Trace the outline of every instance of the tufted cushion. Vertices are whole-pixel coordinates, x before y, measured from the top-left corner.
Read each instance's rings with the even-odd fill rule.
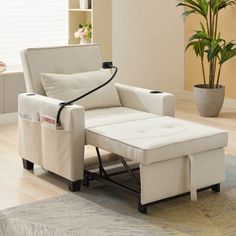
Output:
[[[45,90],[47,96],[65,101],[69,101],[74,99],[80,96],[102,84],[108,80],[111,76],[111,71],[109,70],[100,69],[100,70],[88,72],[72,74],[52,74],[42,73],[41,76],[42,83]],[[113,82],[112,82],[107,85],[99,90],[76,102],[76,104],[83,106],[87,110],[92,109],[121,106],[118,93],[115,86]]]
[[[93,145],[126,157],[131,160],[144,164],[149,164],[179,157],[212,150],[225,147],[227,144],[227,132],[206,126],[169,117],[158,117],[110,125],[106,125],[99,127],[87,128],[86,133],[86,140],[87,144]]]

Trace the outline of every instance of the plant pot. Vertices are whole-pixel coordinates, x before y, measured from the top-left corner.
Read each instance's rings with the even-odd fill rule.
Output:
[[[198,84],[200,85],[196,85],[193,87],[194,97],[195,103],[199,112],[201,116],[208,117],[217,117],[220,112],[224,102],[225,92],[225,87],[220,85],[219,86],[218,88],[212,88],[210,89],[209,87],[205,88],[206,87],[202,84]]]
[[[91,39],[83,38],[80,39],[80,43],[81,45],[90,44],[91,43]]]
[[[80,9],[88,9],[89,7],[89,0],[80,0]]]

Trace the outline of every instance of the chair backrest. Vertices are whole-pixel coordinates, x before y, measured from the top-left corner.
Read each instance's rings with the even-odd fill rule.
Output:
[[[100,46],[96,44],[90,44],[88,45],[78,45],[57,47],[43,48],[32,48],[24,50],[21,53],[22,62],[24,71],[24,74],[27,92],[30,92],[42,95],[46,95],[42,85],[40,77],[40,73],[48,73],[69,74],[83,72],[93,71],[101,69],[103,60],[101,53]]]

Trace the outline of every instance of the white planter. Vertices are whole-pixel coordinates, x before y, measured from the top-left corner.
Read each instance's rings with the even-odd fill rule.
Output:
[[[91,39],[83,38],[80,39],[80,43],[81,45],[90,44],[91,43]]]
[[[225,87],[221,85],[220,84],[218,88],[205,88],[204,85],[200,84],[201,85],[195,85],[193,89],[194,93],[194,97],[195,103],[201,116],[210,117],[217,117],[223,105],[225,93]]]
[[[80,0],[80,9],[88,9],[89,7],[89,0]]]

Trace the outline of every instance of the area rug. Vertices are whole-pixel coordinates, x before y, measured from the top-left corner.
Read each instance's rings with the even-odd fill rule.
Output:
[[[139,236],[143,235],[147,236],[164,235],[202,235],[206,236],[231,235],[236,235],[236,157],[230,156],[226,156],[227,181],[222,186],[222,190],[220,194],[207,191],[200,193],[198,202],[191,202],[188,196],[166,202],[153,206],[148,209],[148,215],[143,215],[137,212],[135,199],[128,194],[104,185],[90,187],[76,194],[71,193],[51,199],[35,203],[8,209],[0,212],[0,236],[36,236],[41,235],[48,236],[70,236],[74,235],[83,236],[107,236],[105,235],[114,236]]]

